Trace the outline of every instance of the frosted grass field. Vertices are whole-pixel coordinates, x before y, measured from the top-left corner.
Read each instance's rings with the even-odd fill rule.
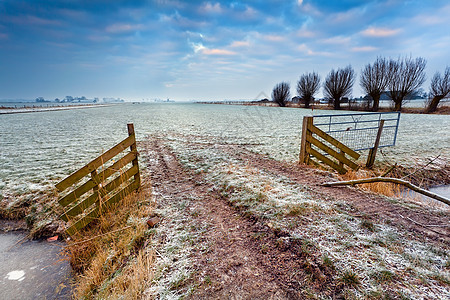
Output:
[[[276,160],[297,161],[300,142],[301,125],[303,116],[311,115],[312,111],[308,109],[278,108],[268,107],[171,103],[167,104],[150,103],[152,104],[126,104],[77,110],[56,111],[20,114],[0,115],[0,199],[5,197],[13,199],[17,196],[52,189],[54,184],[127,136],[126,123],[134,123],[138,141],[149,135],[164,137],[189,136],[193,139],[211,142],[244,144],[253,151],[270,155]],[[446,162],[450,157],[450,115],[422,115],[402,114],[396,147],[382,149],[384,154],[377,158],[388,163],[412,164],[419,160],[435,157],[439,154]],[[315,111],[314,115],[335,113],[332,111]]]

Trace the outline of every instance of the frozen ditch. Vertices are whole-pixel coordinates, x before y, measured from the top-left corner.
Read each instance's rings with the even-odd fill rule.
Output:
[[[412,199],[419,202],[424,203],[433,207],[439,207],[445,209],[449,209],[450,207],[444,203],[429,197],[413,191],[408,189],[406,189],[401,193],[406,197]],[[444,197],[450,199],[450,185],[443,185],[441,186],[437,186],[429,188],[429,191]]]
[[[22,233],[0,233],[0,281],[1,299],[70,299],[70,291],[71,269],[69,263],[61,254],[63,245],[61,242],[33,241],[26,241],[22,243],[22,239],[26,236]]]

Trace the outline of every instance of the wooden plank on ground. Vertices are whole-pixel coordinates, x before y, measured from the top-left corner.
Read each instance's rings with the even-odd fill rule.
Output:
[[[69,227],[66,231],[69,235],[73,235],[79,230],[85,227],[99,216],[99,207],[97,207],[88,214]],[[113,204],[114,204],[127,196],[140,187],[139,182],[134,181],[123,189],[107,200],[104,205],[108,207]]]
[[[84,177],[102,165],[121,152],[125,149],[131,146],[135,141],[135,135],[131,135],[101,155],[90,162],[86,165],[69,176],[57,184],[56,183],[56,187],[59,191],[63,191],[70,186],[77,182]]]
[[[311,126],[310,130],[315,134],[316,134],[331,144],[340,149],[355,159],[358,159],[360,156],[360,154],[356,152],[340,142],[323,131],[315,126]]]
[[[117,188],[123,183],[133,176],[138,173],[139,170],[137,166],[134,166],[113,180],[105,186],[99,188],[98,192],[94,193],[89,197],[67,211],[59,217],[67,222],[70,217],[74,217],[76,216],[92,205],[97,201],[99,193],[103,197]]]
[[[348,165],[350,167],[355,170],[359,169],[359,165],[350,160],[341,153],[338,152],[329,147],[318,140],[311,136],[308,136],[307,138],[309,142],[337,159],[344,164]]]
[[[316,149],[311,148],[310,150],[312,155],[314,156],[331,167],[336,170],[341,174],[345,174],[346,172],[345,168],[344,168],[338,164],[322,154],[315,150]]]

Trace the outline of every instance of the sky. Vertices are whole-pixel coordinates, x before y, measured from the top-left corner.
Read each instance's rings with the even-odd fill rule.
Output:
[[[129,1],[111,0],[65,1],[36,1],[0,0],[0,99],[34,99],[41,96],[47,99],[62,98],[66,96],[107,97],[121,98],[131,101],[160,99],[189,100],[232,100],[269,98],[275,84],[284,81],[291,83],[291,94],[296,95],[296,83],[303,73],[317,71],[323,80],[331,69],[343,68],[351,63],[358,76],[364,66],[380,56],[395,58],[400,56],[423,57],[427,60],[427,79],[431,78],[436,71],[443,72],[450,63],[450,0],[425,0],[415,1],[379,0],[365,1],[354,0],[326,1],[322,0],[212,1],[145,0]],[[353,88],[353,97],[362,96],[358,77]],[[429,87],[429,79],[423,87],[427,91]]]

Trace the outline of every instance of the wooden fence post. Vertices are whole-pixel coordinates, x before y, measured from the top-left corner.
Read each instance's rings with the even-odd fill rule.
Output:
[[[309,154],[311,146],[310,142],[308,142],[308,136],[312,136],[310,129],[313,124],[313,117],[311,116],[305,116],[303,119],[302,130],[301,145],[299,161],[301,163],[309,164]]]
[[[366,163],[366,167],[370,169],[373,165],[375,161],[375,157],[379,146],[381,136],[384,125],[385,120],[381,119],[380,122],[376,138],[374,145],[374,147],[369,150],[368,158]]]
[[[136,153],[136,157],[132,162],[132,166],[137,166],[137,168],[139,168],[139,167],[138,163],[137,150],[136,141],[134,138],[134,142],[130,147],[130,151]],[[135,135],[134,126],[133,122],[126,125],[128,126],[127,127],[129,136],[134,135]],[[136,184],[140,185],[140,174],[139,169],[138,170],[138,171],[134,176],[134,180],[138,183]]]

